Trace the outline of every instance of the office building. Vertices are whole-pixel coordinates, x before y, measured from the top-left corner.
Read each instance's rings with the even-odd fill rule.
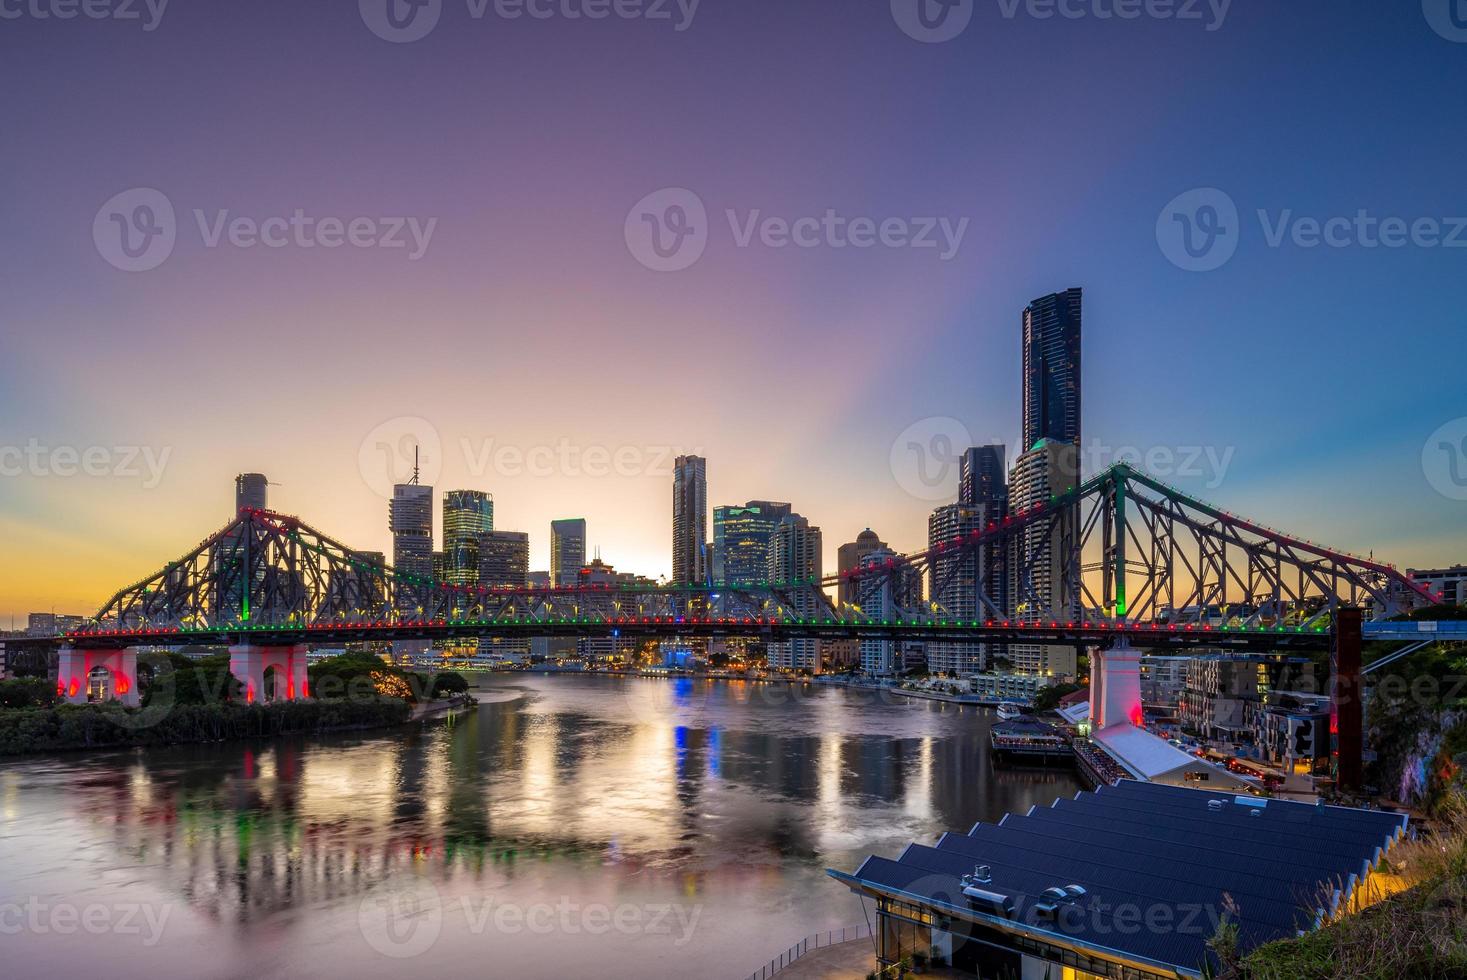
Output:
[[[1018,622],[1067,621],[1076,616],[1079,589],[1077,508],[1055,509],[1054,516],[1031,523],[1014,537],[1008,561],[1010,616]],[[1055,496],[1073,490],[1078,480],[1077,451],[1072,443],[1042,439],[1017,458],[1008,484],[1008,514],[1013,515],[1041,504],[1048,506]],[[1056,676],[1073,675],[1076,671],[1076,650],[1069,646],[1009,644],[1010,657],[1016,669]]]
[[[529,584],[530,576],[528,567],[529,549],[529,536],[527,532],[500,530],[489,530],[479,535],[478,552],[478,581],[480,585],[491,588],[523,588]]]
[[[235,476],[235,512],[245,509],[260,510],[268,510],[268,500],[267,495],[268,479],[261,473],[245,473]]]
[[[555,520],[551,522],[550,549],[550,582],[557,587],[574,585],[579,571],[586,564],[586,547],[587,533],[585,518]]]
[[[1032,448],[1042,440],[1065,442],[1081,448],[1081,323],[1082,289],[1072,288],[1036,299],[1025,308],[1022,315],[1022,350],[1023,448]]]
[[[805,582],[822,578],[822,536],[820,528],[812,525],[803,516],[792,513],[782,519],[776,527],[770,543],[767,579],[775,583]],[[821,643],[815,639],[802,638],[769,643],[766,660],[771,669],[821,672]],[[806,590],[795,591],[796,613],[802,617],[814,617],[818,611],[818,600]]]
[[[494,529],[494,508],[492,496],[485,492],[473,490],[453,490],[445,492],[443,499],[443,551],[445,555],[445,581],[457,585],[472,585],[478,581],[480,540],[482,535]]]
[[[675,583],[702,584],[708,579],[706,461],[703,457],[688,455],[675,458],[673,502],[672,578]]]
[[[1004,445],[985,445],[966,449],[960,458],[960,475],[958,503],[969,507],[987,505],[999,510],[1007,504],[1007,486],[1005,465],[1006,449]]]
[[[790,503],[752,500],[743,505],[715,507],[713,519],[713,578],[716,583],[735,585],[755,585],[767,579],[770,542],[779,522],[792,512]]]
[[[397,484],[389,507],[389,528],[393,538],[393,568],[397,573],[425,580],[433,578],[433,487],[417,484]],[[399,580],[395,602],[399,612],[410,613],[418,609],[427,596],[423,586]]]

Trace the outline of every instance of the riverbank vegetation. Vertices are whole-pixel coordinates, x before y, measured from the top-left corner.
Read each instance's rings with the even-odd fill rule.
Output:
[[[63,750],[162,745],[309,734],[400,725],[412,718],[414,706],[467,692],[469,683],[460,675],[451,672],[425,673],[402,670],[372,655],[354,653],[325,659],[308,667],[309,698],[256,704],[245,703],[241,682],[230,673],[227,654],[195,658],[173,653],[140,656],[138,670],[141,705],[131,709],[116,703],[72,705],[60,702],[53,682],[40,677],[0,681],[0,755]]]

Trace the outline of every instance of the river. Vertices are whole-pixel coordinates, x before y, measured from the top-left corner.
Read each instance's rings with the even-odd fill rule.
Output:
[[[741,979],[804,935],[866,923],[868,908],[823,873],[828,866],[850,871],[870,852],[896,856],[904,845],[1078,791],[1071,772],[995,770],[988,757],[990,710],[827,687],[566,675],[496,675],[480,681],[479,707],[448,724],[312,738],[25,758],[0,764],[0,945],[7,977],[168,978],[472,976]]]

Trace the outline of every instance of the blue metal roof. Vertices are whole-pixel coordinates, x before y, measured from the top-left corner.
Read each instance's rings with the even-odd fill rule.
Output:
[[[1021,815],[1009,814],[997,824],[978,824],[968,833],[948,832],[932,845],[914,843],[896,860],[872,856],[852,876],[830,872],[853,888],[918,901],[986,925],[1195,975],[1211,955],[1206,944],[1226,906],[1232,903],[1243,949],[1311,927],[1336,888],[1346,895],[1406,827],[1404,815],[1254,798],[1125,780]],[[987,865],[991,880],[976,887],[1014,900],[1012,916],[965,897],[961,877]],[[1061,902],[1056,918],[1036,910],[1046,888],[1080,885],[1085,894]]]

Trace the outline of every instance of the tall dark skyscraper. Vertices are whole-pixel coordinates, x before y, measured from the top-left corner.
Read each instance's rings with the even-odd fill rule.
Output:
[[[1028,452],[1042,439],[1071,443],[1081,450],[1081,326],[1082,290],[1077,287],[1035,299],[1023,310],[1023,439],[1020,452]]]
[[[1003,502],[1007,499],[1005,461],[1005,447],[1001,445],[987,445],[967,448],[960,459],[960,483],[957,503],[970,507]]]
[[[673,500],[672,579],[678,583],[703,583],[707,577],[707,509],[706,460],[698,455],[678,456],[675,462]]]
[[[479,574],[479,549],[481,535],[494,529],[492,496],[485,492],[473,490],[450,490],[443,495],[443,547],[446,563],[446,580],[454,584],[465,585],[477,583]]]
[[[718,506],[713,511],[713,580],[719,584],[752,585],[767,580],[770,541],[780,520],[791,513],[791,505],[786,502],[752,500],[741,506]]]

